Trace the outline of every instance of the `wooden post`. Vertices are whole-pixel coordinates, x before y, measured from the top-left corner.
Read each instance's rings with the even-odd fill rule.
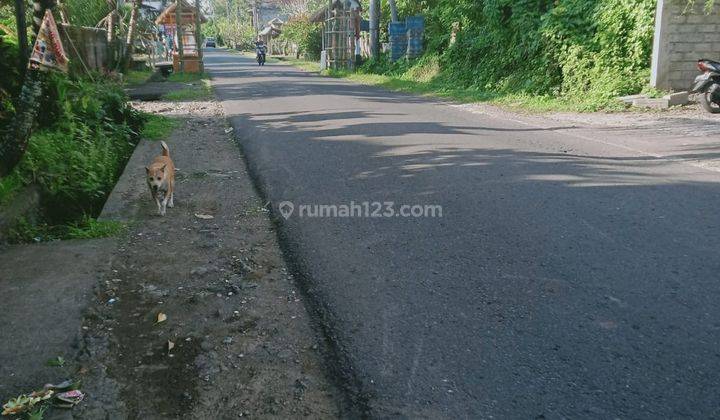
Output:
[[[182,25],[181,0],[176,0],[175,16],[176,30],[176,34],[177,40],[179,69],[181,73],[184,72],[184,54],[182,38]]]
[[[195,32],[197,51],[199,63],[198,62],[200,74],[204,72],[203,56],[202,47],[203,41],[203,37],[201,31],[201,21],[200,0],[195,0],[196,13],[195,14]]]
[[[15,6],[17,31],[20,56],[19,63],[20,69],[24,72],[24,68],[29,55],[28,47],[27,28],[25,13],[25,4],[24,0],[15,0]]]

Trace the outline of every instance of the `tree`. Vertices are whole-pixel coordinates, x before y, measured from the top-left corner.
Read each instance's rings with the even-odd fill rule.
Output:
[[[125,56],[123,62],[123,66],[126,70],[131,64],[132,60],[132,56],[134,49],[134,39],[136,35],[139,16],[139,11],[142,4],[142,0],[133,0],[133,6],[130,18],[126,40],[125,51]]]
[[[26,150],[38,110],[38,101],[42,93],[42,75],[40,70],[27,70],[24,81],[16,106],[17,111],[6,131],[0,133],[0,177],[7,176],[20,161]],[[37,16],[43,16],[46,9],[54,7],[52,0],[34,0],[34,8],[33,43],[37,36],[40,25],[37,21]]]

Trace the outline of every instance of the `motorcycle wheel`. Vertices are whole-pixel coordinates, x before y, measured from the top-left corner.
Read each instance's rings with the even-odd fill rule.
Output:
[[[698,100],[703,109],[708,112],[713,114],[720,113],[720,104],[715,103],[711,101],[710,97],[712,93],[706,92],[698,95]]]

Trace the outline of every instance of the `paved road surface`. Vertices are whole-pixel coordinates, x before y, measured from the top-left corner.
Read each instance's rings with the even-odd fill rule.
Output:
[[[371,417],[494,418],[705,418],[720,417],[720,175],[715,164],[720,152],[718,137],[692,137],[665,130],[594,129],[490,113],[473,113],[439,102],[311,75],[284,65],[255,66],[252,60],[219,51],[206,53],[207,67],[257,178],[274,206],[285,199],[294,203],[296,211],[282,226],[282,232],[317,304],[327,312],[327,324],[349,366],[345,373],[359,385],[363,403]],[[442,205],[442,218],[299,218],[297,212],[299,204],[345,204],[351,201]]]

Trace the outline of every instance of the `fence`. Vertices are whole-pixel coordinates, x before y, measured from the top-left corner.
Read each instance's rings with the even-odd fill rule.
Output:
[[[407,17],[405,22],[391,22],[388,28],[390,57],[391,61],[396,61],[404,57],[411,59],[418,57],[422,54],[423,47],[424,25],[424,20],[423,16]]]
[[[112,48],[108,45],[107,36],[107,31],[103,29],[74,26],[66,24],[62,24],[59,28],[60,36],[65,50],[70,60],[70,72],[83,73],[90,71],[105,71],[113,67],[119,49],[117,44]]]

